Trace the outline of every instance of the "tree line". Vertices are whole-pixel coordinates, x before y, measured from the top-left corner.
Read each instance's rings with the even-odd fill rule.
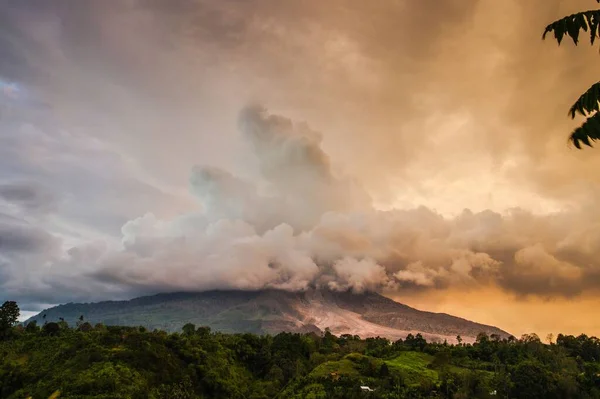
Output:
[[[322,334],[281,333],[274,336],[247,334],[223,334],[205,326],[183,325],[181,332],[171,334],[159,330],[149,331],[143,327],[92,325],[82,315],[76,325],[70,326],[65,322],[17,324],[18,310],[12,303],[0,309],[1,338],[0,343],[0,398],[101,398],[345,398],[600,398],[600,339],[586,336],[558,335],[555,341],[545,344],[533,333],[519,338],[480,334],[474,344],[427,342],[419,333],[394,342],[381,337],[363,339],[355,335],[336,336],[327,331]]]

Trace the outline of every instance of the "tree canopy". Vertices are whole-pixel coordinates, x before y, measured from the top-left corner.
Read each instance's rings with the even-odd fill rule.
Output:
[[[600,97],[600,81],[592,85],[586,92],[582,94],[570,108],[569,114],[573,120],[577,114],[587,117],[585,121],[571,133],[570,140],[576,148],[581,149],[583,144],[592,148],[592,142],[600,139],[600,114],[598,113]],[[565,37],[570,37],[576,46],[579,44],[582,32],[587,32],[589,36],[591,45],[594,45],[596,39],[600,37],[600,10],[589,10],[567,16],[548,25],[545,30],[542,36],[544,40],[548,34],[552,33],[559,46]],[[600,0],[595,1],[600,4]]]
[[[5,301],[0,308],[0,335],[4,335],[6,331],[16,324],[20,315],[20,310],[16,302],[12,301]]]

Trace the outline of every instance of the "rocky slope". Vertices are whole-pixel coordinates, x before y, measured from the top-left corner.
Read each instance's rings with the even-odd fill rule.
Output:
[[[321,332],[328,328],[336,335],[351,334],[363,337],[382,336],[392,339],[404,338],[408,334],[420,333],[428,340],[446,340],[454,342],[458,334],[467,342],[474,340],[478,333],[496,334],[503,337],[509,335],[500,329],[445,314],[421,311],[399,303],[376,293],[355,294],[350,292],[337,292],[317,290],[296,293],[274,290],[256,291],[214,291],[195,293],[181,293],[161,294],[133,299],[128,301],[111,301],[79,304],[71,303],[47,309],[29,320],[35,320],[41,323],[63,319],[73,326],[81,315],[92,324],[144,326],[151,329],[158,328],[176,332],[186,323],[209,326],[213,329],[226,332],[276,333],[281,331],[302,332]]]

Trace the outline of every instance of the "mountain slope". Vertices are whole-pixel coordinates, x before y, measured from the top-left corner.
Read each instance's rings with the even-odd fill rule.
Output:
[[[39,323],[46,321],[56,321],[63,317],[71,326],[76,323],[80,315],[93,324],[144,326],[151,329],[157,328],[175,332],[187,323],[208,326],[215,330],[226,332],[276,333],[281,331],[304,332],[320,332],[328,328],[336,335],[345,334],[359,335],[363,337],[382,336],[392,339],[404,338],[408,334],[421,333],[427,340],[438,339],[453,342],[458,334],[467,342],[474,340],[478,333],[497,334],[504,337],[507,333],[495,327],[480,324],[445,314],[424,312],[399,303],[375,293],[354,294],[349,292],[336,292],[321,290],[312,290],[297,293],[275,290],[255,291],[214,291],[195,293],[172,293],[137,298],[127,301],[113,301],[79,304],[71,303],[47,309],[29,320],[35,320]]]

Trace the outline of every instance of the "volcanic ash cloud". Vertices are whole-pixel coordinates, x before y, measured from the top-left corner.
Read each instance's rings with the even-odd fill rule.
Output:
[[[239,129],[254,151],[260,176],[251,182],[217,168],[197,166],[192,169],[190,190],[200,201],[199,211],[170,220],[159,220],[151,213],[130,221],[122,227],[122,248],[116,249],[95,245],[79,248],[53,264],[51,280],[70,274],[70,270],[86,270],[86,278],[125,290],[133,288],[145,291],[201,290],[223,288],[248,289],[275,288],[298,290],[314,287],[360,292],[365,290],[434,289],[496,285],[518,295],[569,296],[597,288],[600,243],[577,239],[583,235],[600,234],[600,227],[575,212],[537,216],[517,208],[504,214],[487,211],[476,213],[466,210],[455,218],[447,218],[427,208],[383,211],[374,209],[365,190],[349,177],[334,173],[331,160],[321,147],[321,135],[302,123],[296,123],[285,117],[271,114],[261,107],[251,106],[242,110],[239,117]]]

